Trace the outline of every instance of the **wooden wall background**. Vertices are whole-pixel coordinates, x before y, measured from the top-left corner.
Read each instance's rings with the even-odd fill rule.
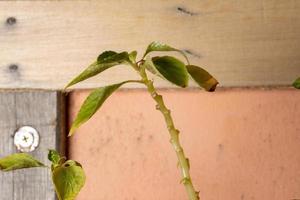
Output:
[[[143,1],[139,0],[123,1],[0,1],[0,45],[1,49],[0,60],[0,88],[34,88],[61,89],[68,81],[82,70],[95,59],[98,54],[105,50],[136,50],[143,51],[149,42],[157,40],[170,44],[186,51],[194,64],[204,66],[218,78],[222,86],[248,86],[289,85],[300,73],[300,0],[225,0],[205,0],[201,1],[193,0],[161,0]],[[90,88],[128,78],[134,78],[135,74],[131,69],[122,66],[105,73],[101,76],[76,87],[81,88]],[[157,85],[163,87],[172,87],[159,79]],[[14,17],[17,21],[7,19]],[[131,85],[125,87],[136,87]]]

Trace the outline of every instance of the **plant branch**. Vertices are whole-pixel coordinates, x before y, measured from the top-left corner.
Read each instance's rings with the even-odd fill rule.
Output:
[[[149,80],[145,71],[145,67],[139,66],[139,73],[151,96],[157,104],[156,107],[163,115],[171,138],[170,141],[176,153],[178,160],[179,165],[181,169],[182,179],[182,181],[181,181],[184,185],[188,194],[189,198],[189,200],[198,200],[200,199],[198,193],[200,192],[195,191],[190,174],[190,167],[188,158],[185,156],[184,151],[180,143],[179,138],[179,130],[175,128],[175,126],[170,111],[166,106],[161,95],[158,94],[153,84],[153,81]]]

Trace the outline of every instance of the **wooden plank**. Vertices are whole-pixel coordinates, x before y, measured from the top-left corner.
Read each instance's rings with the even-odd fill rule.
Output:
[[[218,0],[188,0],[183,2],[179,0],[154,1],[135,0],[131,1],[0,1],[0,19],[4,23],[0,28],[0,43],[1,47],[0,64],[0,88],[49,88],[60,89],[73,77],[85,68],[101,52],[108,49],[117,50],[136,50],[143,51],[148,43],[154,40],[158,40],[170,44],[188,52],[192,63],[204,66],[218,78],[222,86],[248,86],[289,85],[300,73],[300,1],[288,0],[230,0],[226,1]],[[91,88],[130,78],[136,78],[135,73],[127,67],[119,67],[106,72],[102,76],[77,86],[77,88]],[[160,87],[171,87],[160,79],[157,84]],[[139,87],[133,84],[125,87]]]
[[[12,93],[6,93],[0,92],[0,126],[1,130],[0,135],[0,157],[6,156],[14,151],[13,145],[7,145],[9,144],[13,144],[13,139],[12,134],[14,133],[15,129],[16,120],[15,119],[15,113],[14,94]],[[0,173],[0,199],[12,199],[13,195],[13,173]]]
[[[61,107],[61,94],[55,91],[2,91],[0,94],[0,109],[1,113],[0,122],[1,127],[7,127],[0,135],[1,139],[0,146],[1,149],[6,149],[6,151],[1,151],[1,157],[13,153],[17,151],[13,143],[13,135],[16,130],[21,127],[27,125],[34,127],[39,132],[40,138],[40,142],[38,148],[31,154],[43,162],[49,164],[47,157],[48,149],[57,149],[64,153],[64,150],[61,145],[64,141],[62,140],[63,130],[63,114]],[[4,199],[25,200],[29,199],[34,200],[46,199],[48,200],[55,199],[55,193],[51,181],[49,169],[36,168],[36,169],[14,171],[6,174],[1,173],[1,176],[10,176],[12,181],[7,182],[1,178],[1,185],[5,186],[0,188],[0,199]],[[10,117],[6,117],[6,115],[11,115]]]

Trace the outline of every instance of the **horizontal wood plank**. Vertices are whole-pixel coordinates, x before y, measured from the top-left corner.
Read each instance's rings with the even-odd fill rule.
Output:
[[[193,0],[182,1],[178,0],[154,0],[150,1],[138,0],[131,1],[0,1],[0,44],[1,48],[0,61],[0,88],[40,88],[61,89],[69,80],[80,72],[104,50],[137,50],[142,52],[149,42],[156,40],[164,42],[184,50],[188,53],[192,63],[205,67],[218,78],[222,86],[256,86],[289,85],[300,73],[300,1],[288,0],[255,0],[251,1],[243,0],[238,1],[206,0],[201,1]],[[131,78],[136,78],[135,74],[129,67],[121,66],[103,73],[103,74],[75,87],[79,88],[91,88]],[[173,87],[159,78],[156,83],[160,87]],[[133,84],[124,87],[140,87]]]

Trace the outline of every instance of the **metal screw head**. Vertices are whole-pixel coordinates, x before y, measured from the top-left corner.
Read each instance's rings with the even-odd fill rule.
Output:
[[[31,152],[35,150],[38,146],[39,144],[39,135],[37,131],[32,127],[28,126],[24,126],[17,130],[14,136],[14,143],[18,150],[22,152]]]

